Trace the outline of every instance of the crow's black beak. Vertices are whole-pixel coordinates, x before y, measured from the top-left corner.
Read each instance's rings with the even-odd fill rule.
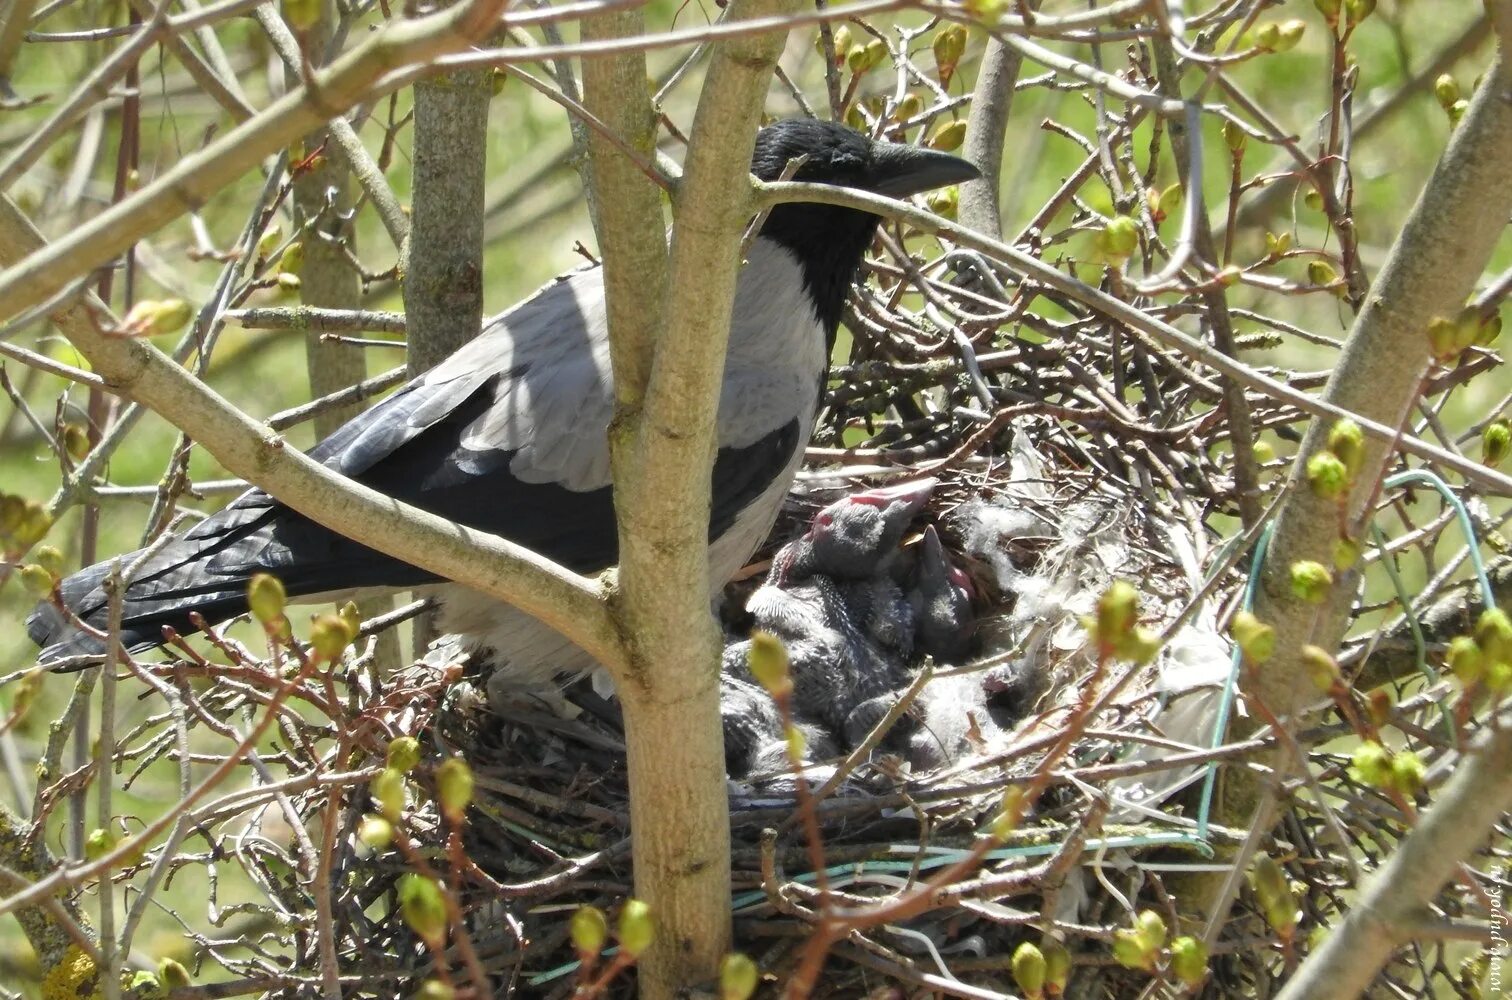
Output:
[[[873,152],[871,189],[880,194],[898,198],[978,178],[981,174],[976,167],[961,158],[946,153],[910,145],[877,143]]]

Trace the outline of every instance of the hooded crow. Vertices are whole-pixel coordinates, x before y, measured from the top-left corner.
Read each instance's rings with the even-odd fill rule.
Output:
[[[602,271],[594,266],[555,281],[487,324],[479,338],[315,445],[312,457],[369,487],[469,527],[502,535],[582,574],[602,571],[618,561],[607,435],[613,404]],[[769,533],[811,434],[843,305],[879,221],[873,214],[836,206],[795,203],[774,206],[752,243],[738,278],[719,411],[709,530],[711,579],[722,586]],[[247,580],[258,572],[275,574],[292,597],[320,597],[368,588],[402,589],[438,583],[439,577],[347,539],[254,488],[151,556],[125,590],[122,640],[133,651],[161,645],[163,627],[192,633],[192,611],[217,624],[245,611]],[[786,119],[759,131],[751,171],[763,181],[777,180],[791,160],[802,158],[794,178],[901,197],[977,177],[976,169],[954,156],[915,147],[877,142],[840,124]],[[454,584],[442,584],[439,626],[526,683],[548,682],[557,672],[587,670],[593,662],[559,634],[510,607]],[[99,640],[73,627],[53,605],[43,602],[28,619],[28,634],[42,647],[41,662],[100,650]],[[61,601],[82,621],[101,629],[106,619],[105,563],[70,575],[61,585]]]

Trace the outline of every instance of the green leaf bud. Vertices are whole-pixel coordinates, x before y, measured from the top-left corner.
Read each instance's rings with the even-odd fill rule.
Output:
[[[1333,583],[1332,573],[1320,563],[1310,560],[1298,560],[1289,567],[1289,581],[1292,594],[1299,599],[1312,604],[1319,604],[1326,600]]]
[[[411,872],[401,876],[398,883],[398,893],[402,918],[410,929],[421,938],[432,951],[438,951],[444,946],[448,920],[443,892],[439,883],[430,878]]]
[[[266,228],[256,244],[256,255],[258,260],[268,259],[277,248],[283,237],[282,227],[274,223]]]
[[[917,93],[911,91],[906,93],[898,103],[893,112],[893,120],[900,123],[907,121],[920,114],[923,109],[923,102]]]
[[[1348,571],[1357,565],[1362,555],[1362,547],[1354,538],[1340,537],[1334,543],[1332,558],[1334,569],[1340,572]]]
[[[1155,910],[1145,909],[1138,914],[1135,921],[1135,926],[1148,950],[1157,950],[1164,948],[1168,935],[1167,925],[1161,916]]]
[[[91,448],[88,433],[85,428],[76,423],[68,422],[63,425],[60,442],[65,452],[76,462],[80,462],[88,455]]]
[[[926,204],[931,211],[943,218],[954,220],[958,217],[959,199],[959,188],[953,184],[928,193],[926,197]]]
[[[38,547],[32,554],[37,564],[54,577],[61,577],[64,569],[64,558],[62,552],[52,545],[44,545]]]
[[[1289,231],[1278,233],[1266,232],[1265,237],[1267,255],[1272,258],[1280,258],[1290,251],[1294,239]]]
[[[617,936],[621,949],[632,958],[637,958],[650,947],[654,939],[654,928],[649,906],[643,901],[633,898],[626,901],[620,912],[617,924]]]
[[[1245,660],[1252,664],[1259,664],[1267,661],[1273,656],[1276,645],[1276,633],[1272,627],[1262,622],[1251,612],[1242,610],[1235,613],[1230,625],[1230,634],[1240,649]]]
[[[958,24],[948,24],[937,31],[932,42],[932,50],[941,81],[948,86],[949,79],[954,72],[964,54],[967,41],[967,33],[965,28]]]
[[[392,822],[398,822],[402,817],[406,799],[405,781],[403,773],[393,768],[385,768],[372,778],[369,788],[370,795],[383,816]]]
[[[254,618],[265,626],[273,625],[283,618],[287,602],[285,590],[280,580],[271,574],[259,573],[251,578],[248,585],[248,605]]]
[[[1391,762],[1391,787],[1405,795],[1410,795],[1422,788],[1426,773],[1425,765],[1415,752],[1407,749],[1393,755]]]
[[[1114,580],[1100,597],[1097,605],[1096,626],[1099,638],[1112,644],[1130,632],[1135,624],[1138,616],[1138,592],[1133,585],[1123,580]]]
[[[193,318],[194,310],[188,303],[181,299],[143,300],[137,302],[122,321],[121,330],[131,336],[157,336],[175,332],[184,326]]]
[[[1208,951],[1205,945],[1199,940],[1190,936],[1180,936],[1172,941],[1170,950],[1171,954],[1170,965],[1171,972],[1186,986],[1194,988],[1200,986],[1207,976],[1208,968]]]
[[[1069,979],[1071,964],[1071,954],[1058,939],[1046,936],[1041,943],[1041,948],[1046,964],[1046,993],[1052,997],[1058,997],[1063,994]]]
[[[333,661],[340,659],[354,637],[346,622],[338,616],[329,614],[313,617],[309,637],[311,646],[316,655],[323,659]]]
[[[52,527],[53,519],[44,506],[35,500],[23,500],[19,523],[10,531],[17,546],[23,549],[28,548],[42,540]]]
[[[1364,436],[1361,427],[1355,420],[1346,417],[1338,419],[1331,427],[1327,438],[1329,450],[1343,462],[1351,477],[1357,474],[1363,461],[1364,453]]]
[[[790,760],[796,764],[804,759],[806,751],[806,738],[802,730],[796,726],[787,726],[785,732],[786,749]]]
[[[461,757],[451,757],[436,768],[435,775],[439,805],[443,815],[453,824],[461,824],[474,795],[474,776],[468,764]]]
[[[385,753],[385,767],[407,774],[417,766],[421,758],[421,749],[419,740],[411,736],[400,736],[389,741]]]
[[[1502,320],[1499,313],[1493,313],[1480,319],[1473,342],[1474,346],[1485,348],[1491,346],[1499,338],[1502,328]]]
[[[1315,645],[1307,644],[1300,649],[1302,663],[1314,687],[1320,692],[1326,693],[1342,682],[1342,674],[1335,659],[1325,650]]]
[[[943,123],[936,128],[927,141],[926,145],[933,149],[941,151],[952,151],[957,149],[964,143],[968,123],[963,119],[957,119]]]
[[[1224,141],[1229,150],[1236,156],[1241,155],[1247,147],[1248,139],[1248,132],[1236,121],[1225,119],[1222,128]]]
[[[1306,207],[1313,211],[1322,212],[1325,207],[1325,201],[1322,193],[1315,188],[1310,188],[1303,194],[1303,200]]]
[[[1437,77],[1433,85],[1434,94],[1441,107],[1447,111],[1457,102],[1461,99],[1461,90],[1455,78],[1451,74],[1445,73]]]
[[[749,669],[753,677],[774,697],[784,696],[792,691],[788,653],[782,641],[772,634],[762,631],[752,633],[748,654]]]
[[[35,563],[30,563],[22,566],[19,572],[19,579],[27,593],[34,600],[47,600],[51,594],[56,581],[56,577],[44,567]]]
[[[602,911],[590,905],[584,905],[575,910],[569,922],[569,932],[574,949],[580,960],[587,961],[597,957],[602,951],[608,939],[608,928],[607,919]]]
[[[760,978],[759,969],[754,961],[743,953],[733,952],[726,955],[721,962],[719,976],[721,1000],[746,1000],[754,994],[759,984]]]
[[[1330,451],[1319,451],[1310,456],[1306,464],[1306,473],[1310,488],[1315,495],[1323,499],[1337,499],[1347,493],[1350,486],[1350,476],[1346,465]]]
[[[1470,105],[1468,100],[1461,99],[1453,103],[1447,112],[1452,127],[1457,126],[1468,111]]]
[[[157,977],[161,988],[167,993],[177,989],[188,988],[194,984],[186,967],[176,960],[170,957],[164,957],[159,961],[157,969]]]
[[[1290,19],[1279,23],[1276,42],[1268,47],[1274,52],[1281,53],[1289,51],[1297,47],[1305,35],[1306,23],[1300,19]]]
[[[1503,461],[1512,447],[1512,424],[1505,420],[1499,420],[1489,424],[1484,428],[1482,436],[1482,462],[1489,467],[1495,467]]]
[[[1479,646],[1471,636],[1455,636],[1449,643],[1446,659],[1449,671],[1466,687],[1471,687],[1481,679],[1485,670],[1485,658]]]
[[[1353,779],[1372,788],[1385,788],[1392,786],[1393,772],[1390,752],[1379,741],[1367,740],[1359,744],[1352,755],[1349,773]]]
[[[1342,0],[1314,0],[1314,4],[1317,10],[1331,23],[1336,20],[1340,12],[1342,4]]]
[[[1498,608],[1488,608],[1478,616],[1473,633],[1476,642],[1489,661],[1512,661],[1512,622],[1507,613]]]
[[[1101,254],[1115,262],[1126,260],[1139,247],[1139,226],[1136,220],[1129,216],[1121,215],[1109,219],[1099,234],[1097,248]]]
[[[1274,22],[1266,22],[1257,26],[1254,33],[1254,42],[1257,47],[1266,51],[1275,51],[1279,44],[1280,34],[1280,29],[1278,24]]]
[[[374,814],[368,814],[360,821],[357,831],[357,837],[359,841],[375,852],[382,852],[392,845],[394,837],[394,827],[387,818]]]
[[[1023,942],[1014,952],[1011,960],[1012,972],[1019,989],[1028,1000],[1042,1000],[1048,968],[1045,957],[1040,948],[1029,942]]]
[[[1376,9],[1376,0],[1344,0],[1344,5],[1346,16],[1346,23],[1351,27],[1355,26],[1367,19]]]
[[[84,844],[84,856],[87,861],[95,861],[110,854],[118,846],[119,838],[110,830],[106,828],[96,828],[87,835]]]
[[[1114,931],[1112,952],[1114,960],[1121,966],[1129,969],[1150,972],[1155,971],[1157,953],[1153,953],[1146,948],[1140,934],[1133,929],[1121,928]]]
[[[1313,259],[1308,262],[1307,273],[1309,282],[1315,286],[1332,288],[1339,280],[1338,272],[1327,260]]]
[[[286,246],[279,260],[278,269],[280,274],[287,274],[296,275],[300,273],[305,259],[305,250],[303,242],[296,240]]]

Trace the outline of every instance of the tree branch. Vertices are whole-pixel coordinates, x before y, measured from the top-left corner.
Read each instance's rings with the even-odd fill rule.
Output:
[[[109,317],[104,304],[93,300],[55,312],[53,322],[116,392],[145,404],[188,433],[229,470],[259,486],[295,510],[373,548],[509,603],[553,626],[613,671],[623,664],[621,645],[601,596],[601,586],[507,540],[458,525],[392,499],[343,477],[284,444],[281,436],[242,413],[147,342],[100,333],[91,314]],[[15,267],[20,261],[45,256],[45,242],[9,199],[0,199],[0,266]]]

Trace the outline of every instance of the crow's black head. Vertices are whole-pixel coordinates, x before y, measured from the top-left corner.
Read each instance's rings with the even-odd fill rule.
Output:
[[[849,187],[898,198],[978,177],[977,168],[955,156],[913,146],[875,141],[841,124],[810,119],[786,119],[763,128],[756,137],[751,171],[763,181],[777,181],[790,161],[805,157],[792,180]],[[808,203],[784,203],[773,208],[761,232],[795,254],[804,267],[805,281],[818,313],[831,339],[837,329],[846,294],[879,222],[878,216],[854,209]]]

